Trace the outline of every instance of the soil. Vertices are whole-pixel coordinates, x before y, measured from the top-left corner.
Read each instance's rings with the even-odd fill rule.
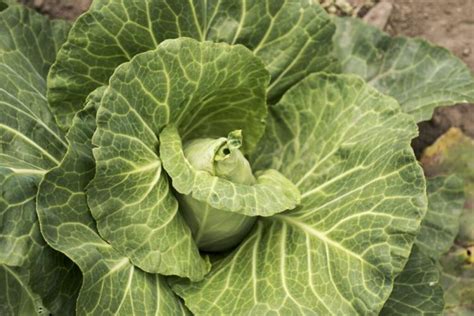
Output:
[[[348,0],[351,5],[356,8],[359,16],[372,13],[369,9],[374,3],[383,2],[391,4],[388,20],[384,17],[385,30],[392,35],[401,35],[413,37],[421,37],[449,49],[466,63],[474,71],[474,0],[357,0]],[[412,144],[416,154],[420,156],[424,148],[434,143],[434,141],[451,127],[458,127],[468,136],[474,137],[474,106],[468,105],[459,105],[450,107],[437,109],[431,120],[419,123],[420,136],[413,140]],[[54,18],[64,18],[72,20],[86,10],[90,4],[91,0],[18,0],[35,8],[39,11]],[[380,3],[371,10],[385,7]],[[370,2],[370,6],[363,5]]]
[[[36,9],[36,10],[53,18],[60,18],[69,20],[73,20],[85,11],[87,10],[92,0],[18,0],[20,2]]]
[[[404,35],[412,37],[422,37],[449,49],[460,58],[474,70],[474,0],[389,0],[395,6],[386,29],[391,35]]]

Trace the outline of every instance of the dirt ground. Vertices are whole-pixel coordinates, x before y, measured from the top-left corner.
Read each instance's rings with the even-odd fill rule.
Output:
[[[50,16],[54,18],[62,18],[70,20],[73,20],[82,13],[87,10],[92,0],[17,0],[20,2],[29,6],[33,7],[39,11]]]
[[[466,63],[474,71],[474,0],[380,0],[380,2],[390,3],[392,8],[384,30],[393,35],[403,35],[413,37],[421,37],[449,49]],[[474,137],[474,106],[466,105],[459,105],[453,107],[437,109],[432,120],[420,123],[420,136],[412,142],[416,153],[418,157],[425,147],[433,143],[441,135],[451,127],[458,127],[467,135]],[[64,18],[72,20],[88,8],[91,0],[18,0],[35,8],[39,11],[55,18]],[[366,1],[358,0],[349,0],[348,2],[353,4]]]
[[[393,35],[404,35],[414,37],[422,37],[451,50],[474,70],[474,0],[389,0],[395,5],[386,30]]]

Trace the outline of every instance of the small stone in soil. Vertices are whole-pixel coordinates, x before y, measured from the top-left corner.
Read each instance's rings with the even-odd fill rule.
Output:
[[[391,3],[387,2],[380,2],[372,8],[367,15],[363,18],[367,23],[372,25],[382,30],[384,29],[388,21],[393,10],[393,6]]]

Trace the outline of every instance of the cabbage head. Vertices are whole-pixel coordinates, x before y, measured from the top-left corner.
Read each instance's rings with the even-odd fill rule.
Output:
[[[474,81],[470,70],[447,51],[418,39],[393,38],[354,19],[330,18],[315,0],[95,0],[90,9],[71,25],[62,21],[54,21],[10,1],[0,1],[0,315],[311,315],[438,314],[443,310],[443,294],[435,261],[454,238],[456,227],[437,215],[449,200],[461,201],[459,179],[452,177],[426,180],[409,144],[417,134],[416,122],[429,118],[435,106],[474,101]]]

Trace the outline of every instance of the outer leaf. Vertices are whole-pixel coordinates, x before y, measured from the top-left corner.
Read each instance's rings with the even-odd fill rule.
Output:
[[[430,119],[435,107],[460,103],[474,102],[474,78],[468,67],[446,49],[434,46],[426,41],[401,37],[393,38],[377,29],[364,23],[358,19],[348,18],[336,18],[337,30],[334,38],[335,52],[342,63],[343,72],[356,74],[361,76],[373,86],[383,93],[394,97],[400,104],[403,111],[412,115],[417,122]]]
[[[268,98],[270,103],[276,103],[288,89],[311,73],[322,71],[330,71],[338,68],[331,56],[332,46],[331,41],[335,28],[326,13],[316,1],[300,0],[223,0],[218,2],[207,1],[208,5],[207,13],[208,21],[202,29],[206,39],[218,42],[222,41],[232,44],[242,44],[252,50],[264,63],[271,75],[271,82],[268,88]]]
[[[172,179],[174,188],[180,193],[186,195],[191,194],[194,198],[220,210],[233,212],[249,216],[270,216],[296,207],[300,200],[300,192],[293,184],[276,170],[267,170],[257,175],[257,183],[253,185],[246,185],[237,183],[212,175],[206,171],[196,170],[187,160],[184,154],[180,136],[175,126],[171,125],[164,129],[160,135],[160,155],[165,169]]]
[[[428,199],[428,211],[422,223],[420,232],[417,236],[416,241],[422,252],[436,261],[451,247],[458,232],[460,217],[463,211],[464,203],[464,189],[462,179],[456,176],[451,176],[447,177],[438,177],[429,179],[427,183]]]
[[[30,291],[28,286],[23,286],[21,279],[17,275],[17,274],[11,267],[4,265],[0,265],[0,313],[3,315],[29,315],[42,314],[43,312],[48,313],[49,311],[43,306],[41,298],[36,294]]]
[[[37,185],[45,171],[54,166],[62,159],[66,146],[64,136],[54,122],[45,97],[46,83],[46,75],[51,64],[55,58],[57,49],[65,39],[69,26],[63,22],[50,22],[47,18],[19,6],[12,6],[0,13],[0,181],[0,284],[5,285],[5,290],[0,291],[0,315],[16,315],[24,312],[30,314],[45,312],[60,313],[64,315],[72,314],[78,287],[80,283],[80,276],[74,265],[63,256],[47,246],[40,233],[35,208]]]
[[[36,248],[36,243],[39,239],[41,245],[41,237],[36,217],[35,206],[36,188],[41,178],[41,176],[17,174],[6,168],[0,167],[0,218],[2,223],[0,233],[0,264],[4,264],[12,266],[22,266],[28,261],[28,257]]]
[[[167,178],[163,173],[158,155],[158,134],[169,121],[178,125],[182,134],[188,137],[206,137],[221,136],[241,126],[247,138],[246,148],[253,148],[263,132],[266,113],[265,88],[268,82],[268,74],[259,60],[249,51],[241,46],[232,47],[225,44],[202,43],[189,39],[168,40],[155,50],[139,55],[130,63],[122,65],[115,73],[105,94],[97,117],[98,127],[93,143],[98,146],[94,153],[97,164],[97,174],[88,191],[89,204],[101,235],[123,254],[129,256],[134,264],[149,272],[188,277],[194,280],[202,278],[208,271],[209,265],[201,259],[188,227],[178,211],[178,204],[171,192]]]
[[[415,245],[406,266],[401,274],[396,278],[393,291],[383,309],[380,315],[438,315],[442,313],[444,307],[443,290],[439,282],[439,271],[432,259],[423,253],[417,245]]]
[[[474,221],[472,220],[474,204],[474,161],[472,158],[474,151],[474,139],[464,135],[459,128],[451,128],[444,134],[432,145],[424,150],[421,161],[424,170],[428,175],[451,174],[456,174],[464,180],[464,190],[466,197],[466,207],[461,217],[461,223],[457,240],[461,244],[467,246],[474,243]]]
[[[179,282],[174,288],[193,313],[207,315],[226,315],[278,313],[286,315],[297,314],[345,315],[378,313],[391,292],[394,278],[405,265],[426,206],[423,176],[410,148],[410,140],[416,133],[416,125],[408,116],[400,113],[398,103],[367,86],[361,79],[351,76],[312,75],[286,93],[278,105],[272,107],[267,132],[261,143],[253,165],[262,168],[274,167],[296,183],[302,192],[302,206],[293,211],[260,220],[253,232],[232,254],[216,263],[208,276],[200,283]]]
[[[217,1],[197,0],[136,0],[130,1],[104,0],[95,1],[89,12],[79,18],[73,28],[66,44],[61,50],[49,77],[49,99],[61,125],[69,126],[75,112],[81,109],[83,101],[90,92],[97,87],[106,84],[116,67],[139,53],[154,49],[164,40],[182,37],[189,37],[199,40],[223,41],[234,44],[242,44],[255,51],[256,56],[261,58],[272,75],[272,82],[269,89],[269,98],[273,101],[277,100],[287,89],[310,73],[330,68],[332,64],[330,56],[332,48],[330,41],[335,28],[326,14],[315,1],[303,0],[228,0]]]
[[[474,142],[467,137],[458,129],[452,128],[448,132],[438,139],[436,143],[425,150],[421,159],[422,164],[426,174],[433,175],[456,173],[461,177],[458,178],[454,176],[433,178],[428,181],[429,208],[417,239],[422,251],[436,260],[451,247],[458,231],[457,241],[462,243],[465,232],[463,228],[472,223],[471,216],[467,208],[463,211],[463,184],[460,178],[464,177],[464,189],[468,198],[472,175],[470,166],[472,159],[472,146]],[[472,314],[469,309],[474,301],[472,286],[473,275],[468,268],[464,271],[463,267],[467,256],[467,249],[455,246],[450,249],[449,253],[440,258],[443,265],[442,283],[446,300],[445,315]],[[438,296],[438,300],[442,302],[442,297]],[[416,292],[411,294],[416,297]]]
[[[472,244],[474,231],[473,213],[469,206],[474,194],[474,176],[472,154],[474,147],[474,140],[464,135],[458,128],[452,128],[443,135],[431,146],[424,151],[421,162],[426,173],[431,175],[455,173],[464,180],[464,191],[467,199],[463,213],[460,219],[457,208],[460,204],[454,196],[453,186],[447,191],[443,186],[435,196],[440,201],[439,205],[447,204],[445,212],[452,217],[433,217],[434,224],[429,227],[444,227],[443,234],[450,233],[448,236],[452,238],[451,234],[455,234],[459,227],[459,232],[456,238],[456,244],[441,258],[442,270],[442,283],[444,290],[446,304],[444,314],[449,315],[471,315],[474,310],[474,290],[472,285],[474,281],[474,267],[472,263],[472,250],[467,247]],[[451,197],[452,201],[443,202],[442,197]]]
[[[0,97],[1,114],[0,119],[0,165],[19,169],[17,172],[39,174],[59,163],[65,151],[66,145],[64,137],[55,124],[53,118],[48,109],[48,105],[45,98],[46,86],[45,78],[51,64],[54,60],[57,48],[63,42],[68,28],[66,24],[57,22],[51,22],[38,14],[18,6],[13,6],[0,13],[0,74],[1,78]]]
[[[441,262],[443,268],[442,281],[445,292],[445,298],[446,302],[445,311],[445,315],[472,315],[474,311],[474,289],[472,285],[474,282],[474,267],[472,263],[472,249],[470,254],[471,263],[468,264],[469,257],[465,248],[459,247],[453,247],[450,252],[450,253],[443,257]]]
[[[187,314],[184,308],[168,287],[163,277],[146,273],[133,266],[127,257],[121,255],[110,245],[100,237],[96,229],[96,225],[90,214],[86,201],[85,188],[94,175],[95,164],[92,155],[91,138],[95,129],[95,111],[105,89],[101,88],[92,94],[86,109],[78,113],[67,137],[70,143],[68,151],[61,165],[47,173],[40,187],[38,205],[43,234],[51,246],[67,255],[81,268],[84,278],[76,309],[79,315],[154,315],[158,314],[169,315]]]
[[[439,269],[436,264],[440,257],[451,247],[459,229],[459,220],[463,209],[464,199],[462,179],[455,176],[430,178],[427,183],[428,201],[428,211],[422,222],[420,231],[416,238],[416,244],[413,248],[410,258],[402,273],[396,278],[393,291],[382,312],[387,315],[425,315],[440,314],[443,310],[444,305],[443,290],[439,279]]]
[[[0,167],[0,284],[5,287],[0,292],[0,315],[32,315],[50,312],[65,315],[73,314],[75,301],[81,280],[79,272],[72,263],[59,253],[50,248],[45,242],[40,232],[36,212],[35,198],[40,177],[15,173],[10,170]]]

